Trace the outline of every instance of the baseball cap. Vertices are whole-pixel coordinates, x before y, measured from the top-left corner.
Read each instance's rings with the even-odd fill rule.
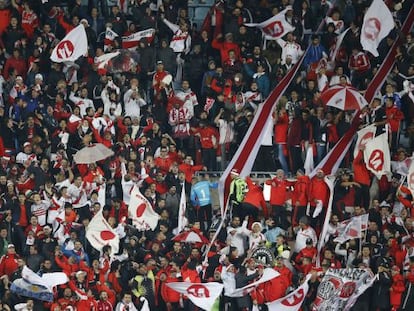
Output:
[[[35,79],[38,79],[43,81],[43,75],[39,73],[35,75]]]
[[[13,244],[8,244],[7,248],[15,248],[15,245]]]
[[[231,171],[231,175],[232,174],[236,176],[239,176],[240,174],[239,170],[237,169],[232,169]]]

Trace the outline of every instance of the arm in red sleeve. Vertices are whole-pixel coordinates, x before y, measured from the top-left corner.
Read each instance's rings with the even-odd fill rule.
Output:
[[[70,32],[73,28],[74,30],[74,26],[68,23],[64,20],[64,16],[65,15],[62,14],[58,15],[57,19],[60,25],[65,29],[66,33]]]

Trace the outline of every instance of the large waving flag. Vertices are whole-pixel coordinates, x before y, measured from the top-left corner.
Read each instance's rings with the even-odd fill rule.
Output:
[[[287,8],[276,15],[272,17],[261,23],[246,23],[245,25],[248,27],[256,27],[260,29],[267,40],[274,40],[282,37],[286,34],[295,30],[295,28],[291,24],[287,22],[285,15],[288,10]]]
[[[179,282],[173,282],[169,283],[166,283],[167,286],[181,294],[185,295],[197,306],[202,309],[207,311],[211,311],[216,300],[220,295],[224,286],[222,284],[215,282],[201,283]]]
[[[357,140],[355,145],[354,154],[353,152],[354,158],[358,155],[358,154],[361,147],[365,146],[368,141],[372,140],[375,136],[376,130],[376,126],[374,125],[370,125],[363,128],[357,132]]]
[[[139,231],[153,230],[157,227],[158,221],[160,217],[153,209],[151,205],[147,199],[142,195],[137,186],[134,186],[131,192],[130,197],[130,201],[128,209],[130,218],[132,219],[132,223]]]
[[[116,254],[119,249],[119,236],[102,215],[102,208],[92,219],[86,229],[86,237],[93,247],[98,250],[101,251],[105,245],[110,245],[111,247],[112,254]]]
[[[138,46],[140,42],[143,38],[147,38],[148,42],[152,42],[154,38],[155,33],[155,29],[151,28],[149,29],[137,32],[127,36],[123,36],[122,39],[122,48],[127,49],[134,48]]]
[[[382,39],[384,39],[394,27],[394,20],[390,11],[383,1],[384,0],[374,0],[371,5],[368,9],[364,17],[363,25],[361,31],[360,41],[362,46],[364,50],[368,51],[377,58],[378,54],[377,48]]]
[[[294,291],[284,297],[269,303],[267,303],[268,309],[270,311],[281,311],[279,310],[288,311],[298,311],[302,305],[304,301],[309,290],[309,286],[308,282],[312,275],[308,274],[305,279],[304,283]]]
[[[368,169],[379,179],[384,175],[391,172],[391,159],[389,146],[388,141],[388,132],[383,134],[379,135],[366,143],[364,153],[364,160]]]
[[[264,283],[273,279],[280,276],[280,273],[275,270],[271,268],[268,268],[264,269],[263,274],[258,280],[247,285],[241,288],[235,290],[234,293],[238,293],[242,292],[246,294],[252,290],[258,285]]]
[[[54,62],[59,63],[63,62],[76,61],[80,57],[87,54],[88,49],[88,45],[86,32],[84,26],[81,24],[75,28],[68,33],[57,45],[52,52],[50,59]]]

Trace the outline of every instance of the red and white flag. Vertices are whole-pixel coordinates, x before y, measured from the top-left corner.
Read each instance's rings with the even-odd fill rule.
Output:
[[[247,285],[234,291],[233,294],[242,292],[246,294],[249,292],[258,285],[264,283],[273,279],[280,276],[280,273],[275,270],[271,268],[268,268],[264,269],[263,274],[258,280]]]
[[[91,220],[89,224],[86,229],[86,237],[93,247],[98,250],[101,251],[105,245],[110,245],[111,247],[112,254],[116,254],[119,249],[119,236],[102,215],[102,208]]]
[[[177,234],[183,231],[188,224],[188,220],[186,216],[186,211],[187,203],[185,191],[185,187],[183,184],[181,193],[180,202],[178,216],[178,225],[176,229],[176,234]]]
[[[388,8],[385,4],[383,0],[374,0],[371,5],[368,9],[365,15],[361,31],[360,41],[362,46],[364,50],[369,51],[372,55],[376,57],[379,55],[377,49],[378,46],[382,39],[384,39],[394,27],[394,20],[392,14]]]
[[[365,146],[368,141],[372,140],[375,136],[376,130],[376,126],[374,125],[370,125],[363,128],[357,132],[357,140],[355,145],[354,154],[354,159],[358,154],[361,147]]]
[[[267,303],[268,309],[270,311],[281,311],[279,310],[288,311],[298,311],[302,305],[303,301],[304,301],[309,290],[309,286],[308,282],[312,275],[308,274],[305,279],[304,283],[294,291],[284,297],[269,303]]]
[[[80,57],[86,55],[88,50],[88,45],[86,32],[84,26],[81,24],[69,32],[57,45],[52,52],[50,59],[54,62],[59,63],[63,62],[76,61]]]
[[[179,282],[172,282],[170,283],[166,283],[167,286],[181,294],[186,295],[195,305],[204,310],[211,311],[216,300],[220,295],[223,289],[223,284],[215,282],[201,283]]]
[[[291,24],[287,22],[285,15],[288,10],[287,8],[276,15],[272,17],[261,23],[250,23],[244,24],[248,27],[256,27],[261,29],[265,39],[270,40],[274,40],[282,37],[286,34],[295,30],[295,28]]]
[[[368,223],[368,213],[363,215],[353,217],[349,220],[345,221],[346,222],[345,226],[339,226],[343,228],[340,232],[339,231],[338,237],[334,239],[334,242],[337,242],[342,244],[351,239],[363,238],[362,237],[362,232],[367,229]]]
[[[107,27],[105,32],[104,45],[104,51],[107,51],[108,47],[112,45],[115,39],[116,38],[120,36],[110,28],[108,27]]]
[[[154,38],[155,33],[155,29],[151,28],[146,30],[145,30],[131,34],[132,35],[124,36],[122,38],[122,48],[127,49],[134,48],[138,46],[140,42],[143,38],[147,38],[148,42],[152,42]]]
[[[132,224],[140,231],[153,230],[156,228],[160,217],[153,209],[151,205],[147,199],[142,195],[137,186],[134,186],[131,192],[130,196],[130,200],[128,209],[129,215],[132,220]]]
[[[388,137],[387,132],[383,134],[379,135],[366,143],[364,153],[364,160],[366,164],[367,169],[369,170],[379,179],[384,175],[391,172],[391,162],[390,151],[388,141]]]

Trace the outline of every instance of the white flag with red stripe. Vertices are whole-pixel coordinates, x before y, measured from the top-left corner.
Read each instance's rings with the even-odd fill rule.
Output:
[[[385,4],[383,0],[374,0],[371,5],[366,12],[363,23],[361,31],[360,42],[364,50],[368,51],[377,58],[378,54],[377,48],[382,39],[384,39],[394,27],[394,20],[392,14],[389,9]]]
[[[270,311],[281,311],[279,310],[288,311],[298,311],[306,297],[309,290],[309,286],[308,282],[312,275],[308,274],[305,279],[304,283],[294,291],[284,297],[269,303],[267,303],[268,309]]]
[[[384,175],[391,172],[391,162],[390,151],[388,141],[388,137],[387,132],[383,134],[379,135],[366,143],[364,153],[364,160],[366,164],[367,169],[369,170],[379,179]]]
[[[127,49],[134,48],[138,46],[140,42],[143,38],[147,38],[147,41],[151,43],[154,38],[155,33],[155,29],[151,28],[150,29],[144,30],[127,36],[123,36],[122,39],[122,48]]]
[[[57,45],[53,50],[50,59],[54,62],[59,63],[63,62],[76,61],[80,57],[86,55],[88,50],[88,44],[86,32],[84,26],[81,24],[69,32]]]
[[[286,34],[295,30],[295,28],[291,24],[287,22],[285,15],[288,10],[287,8],[276,15],[272,17],[261,23],[250,23],[244,24],[248,27],[256,27],[260,29],[267,40],[274,40],[282,37]]]
[[[173,282],[169,283],[166,283],[167,286],[181,294],[186,295],[195,305],[204,310],[211,311],[216,300],[220,295],[223,289],[224,285],[216,282],[201,283],[179,282]]]
[[[132,224],[140,231],[153,230],[156,228],[160,217],[153,209],[151,205],[147,199],[142,195],[137,186],[134,186],[131,192],[130,196],[130,200],[128,209],[129,215],[132,220]]]
[[[103,216],[102,213],[102,208],[92,219],[86,229],[86,237],[93,247],[98,250],[101,251],[105,245],[110,245],[112,254],[116,254],[119,249],[119,242],[120,240],[118,235],[115,231],[109,224]]]
[[[107,51],[108,47],[112,45],[115,39],[116,38],[120,36],[114,31],[111,28],[107,27],[105,32],[104,45],[104,51]]]

